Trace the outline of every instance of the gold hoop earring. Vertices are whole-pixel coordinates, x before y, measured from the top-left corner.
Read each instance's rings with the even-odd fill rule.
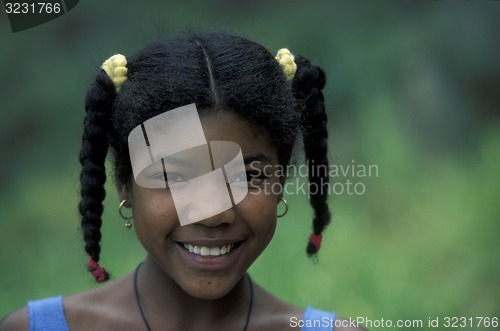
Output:
[[[126,221],[125,225],[124,225],[126,229],[130,230],[132,227],[132,225],[131,220],[133,219],[133,215],[128,217],[124,215],[123,214],[122,209],[126,203],[128,201],[125,199],[123,200],[122,200],[119,206],[118,212],[121,218]]]
[[[279,218],[280,218],[286,215],[288,211],[288,204],[286,200],[284,198],[280,197],[280,201],[282,201],[283,202],[285,206],[285,211],[281,214],[276,216]]]

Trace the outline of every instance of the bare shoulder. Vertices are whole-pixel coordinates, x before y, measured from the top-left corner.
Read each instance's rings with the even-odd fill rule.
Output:
[[[304,320],[306,311],[303,308],[297,307],[281,300],[256,284],[256,301],[255,314],[252,323],[259,330],[284,330],[296,330],[309,322],[323,322],[323,320],[317,321]],[[336,331],[367,331],[367,330],[348,319],[337,316],[335,320],[328,321]]]
[[[64,311],[66,322],[72,331],[89,330],[123,330],[133,324],[134,320],[125,312],[130,311],[130,290],[128,290],[130,281],[130,277],[125,277],[114,282],[110,283],[98,288],[68,296],[63,299]],[[20,331],[29,330],[29,314],[26,306],[6,316],[0,323],[0,331]]]
[[[94,329],[105,330],[122,330],[134,324],[134,319],[126,312],[131,311],[131,300],[129,300],[131,294],[129,288],[130,277],[125,277],[118,280],[95,289],[70,296],[64,299],[64,305],[67,322],[71,330],[90,330]]]
[[[254,307],[252,313],[252,320],[251,322],[254,328],[258,330],[265,331],[269,330],[278,331],[293,330],[290,326],[290,319],[294,316],[301,316],[305,310],[295,306],[294,306],[278,298],[257,284],[254,283],[255,295]]]
[[[0,331],[21,331],[29,329],[29,323],[27,307],[24,307],[8,315],[0,321]]]

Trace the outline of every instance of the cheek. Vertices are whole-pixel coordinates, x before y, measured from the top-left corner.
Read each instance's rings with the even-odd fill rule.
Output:
[[[249,193],[245,199],[236,207],[240,210],[247,225],[254,234],[262,237],[267,243],[271,240],[275,230],[277,221],[276,202],[277,196],[270,194],[263,193],[255,194]]]
[[[145,239],[157,241],[161,241],[179,225],[177,214],[171,196],[167,190],[162,190],[142,189],[140,193],[135,196],[133,207],[134,211],[134,221],[137,234],[142,243],[146,245]]]

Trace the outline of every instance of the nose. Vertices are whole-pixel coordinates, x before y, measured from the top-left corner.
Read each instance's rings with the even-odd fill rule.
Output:
[[[204,219],[194,224],[200,224],[209,227],[217,227],[225,224],[228,225],[233,224],[235,220],[235,213],[234,208],[230,208],[220,213]]]

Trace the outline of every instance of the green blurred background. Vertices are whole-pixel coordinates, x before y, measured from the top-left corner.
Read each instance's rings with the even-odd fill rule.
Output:
[[[382,2],[274,1],[135,1],[95,2],[82,0],[71,12],[44,25],[13,35],[4,12],[0,16],[0,317],[25,304],[26,300],[61,294],[66,295],[96,287],[83,267],[87,259],[78,229],[78,153],[83,116],[82,101],[86,89],[103,60],[116,52],[130,55],[151,39],[188,30],[226,30],[254,39],[273,51],[284,46],[315,61],[325,69],[329,78],[325,93],[329,116],[331,161],[337,165],[378,165],[378,175],[367,178],[332,178],[337,182],[361,182],[367,192],[361,195],[332,195],[333,224],[327,229],[318,264],[308,260],[304,246],[310,229],[311,212],[305,195],[288,196],[291,212],[279,221],[276,238],[250,271],[255,280],[280,297],[301,306],[311,305],[352,317],[363,316],[373,319],[423,319],[448,316],[500,316],[500,204],[500,4],[492,2],[470,3],[455,1],[431,3],[418,1]],[[117,277],[131,271],[145,255],[133,232],[126,231],[117,213],[118,198],[109,182],[104,219],[102,263]]]

